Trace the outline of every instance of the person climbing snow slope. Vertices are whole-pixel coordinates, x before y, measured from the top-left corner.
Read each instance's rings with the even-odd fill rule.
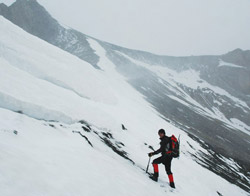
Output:
[[[158,164],[162,164],[161,163],[165,165],[165,169],[169,179],[170,186],[173,188],[175,188],[175,182],[174,184],[173,174],[171,170],[171,164],[173,156],[172,155],[172,142],[171,137],[167,137],[165,134],[165,130],[164,129],[160,129],[158,132],[161,142],[160,143],[160,148],[157,150],[153,152],[148,153],[149,158],[150,157],[157,154],[161,153],[162,156],[153,160],[152,165],[153,165],[154,173],[152,176],[150,176],[151,179],[157,182],[158,181],[159,173]]]

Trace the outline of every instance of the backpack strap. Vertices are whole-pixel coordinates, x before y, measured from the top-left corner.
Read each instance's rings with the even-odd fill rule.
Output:
[[[170,137],[169,138],[169,148],[166,152],[167,155],[171,155],[172,153],[173,146],[171,145],[173,144],[172,140],[172,136]]]

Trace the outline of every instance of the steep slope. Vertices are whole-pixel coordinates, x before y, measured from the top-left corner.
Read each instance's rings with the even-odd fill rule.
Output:
[[[159,113],[151,107],[141,95],[127,83],[125,78],[116,71],[113,63],[109,61],[103,53],[105,50],[94,40],[88,40],[100,58],[98,65],[102,70],[95,69],[91,65],[32,36],[0,17],[1,24],[0,29],[0,81],[0,123],[0,155],[4,161],[0,162],[0,194],[8,196],[17,195],[98,195],[102,194],[113,195],[165,195],[166,191],[170,195],[209,195],[213,194],[226,195],[234,194],[241,195],[247,195],[245,191],[200,166],[193,160],[191,155],[201,151],[205,153],[209,153],[186,134],[161,118]],[[150,151],[149,144],[157,148],[157,136],[156,131],[162,127],[166,128],[168,133],[181,134],[182,142],[182,154],[180,160],[174,160],[173,169],[178,188],[174,191],[170,189],[166,182],[166,177],[161,166],[160,184],[149,180],[143,169],[148,160],[146,153]],[[221,156],[224,161],[228,161],[237,172],[240,167],[233,161]],[[122,130],[121,123],[125,125],[128,130]],[[242,174],[242,178],[248,179]]]
[[[0,15],[2,15],[28,32],[38,37],[69,52],[90,63],[96,67],[96,63],[98,62],[98,57],[94,54],[92,49],[89,46],[85,36],[82,36],[82,34],[72,29],[61,26],[56,20],[52,18],[49,14],[43,7],[38,4],[36,0],[18,0],[9,7],[3,4],[0,4]]]
[[[194,156],[197,162],[230,181],[244,188],[249,186],[249,182],[240,176],[236,171],[232,170],[230,164],[217,158],[222,155],[235,160],[240,166],[240,170],[249,180],[250,138],[249,134],[250,128],[250,111],[249,107],[250,99],[249,95],[250,83],[250,67],[249,63],[250,51],[243,51],[238,49],[227,54],[219,56],[209,56],[175,57],[154,55],[146,52],[131,50],[100,41],[72,29],[61,26],[56,20],[51,17],[47,11],[34,0],[17,0],[14,4],[8,7],[3,4],[0,5],[0,13],[4,16],[30,33],[88,62],[94,67],[101,71],[96,73],[105,73],[108,77],[102,82],[97,82],[101,90],[95,91],[88,86],[97,81],[86,81],[80,84],[72,81],[69,74],[61,74],[61,69],[68,69],[59,64],[53,69],[58,70],[57,74],[46,73],[47,66],[43,68],[33,68],[33,62],[29,62],[26,68],[39,75],[40,78],[74,92],[81,97],[111,104],[123,104],[123,98],[130,94],[138,94],[135,90],[127,92],[128,85],[116,86],[114,91],[114,85],[118,85],[115,80],[109,80],[117,70],[121,75],[116,77],[125,79],[159,112],[162,118],[190,134],[198,141],[202,140],[206,143],[205,147],[210,151],[209,156],[204,154],[199,158]],[[103,74],[96,74],[87,63],[78,66],[72,74],[77,76],[78,71],[86,70],[83,77],[90,78],[103,78]],[[54,110],[49,112],[58,118],[68,112],[73,114],[74,118],[65,115],[65,123],[80,120],[75,112],[78,106],[74,110],[69,109],[57,114]],[[46,65],[49,65],[42,56],[34,62],[42,62]],[[95,103],[90,102],[85,106],[88,108],[95,107]],[[21,59],[10,60],[18,66]],[[40,116],[36,114],[38,118],[46,119],[48,115]],[[81,101],[76,101],[77,105],[81,105]],[[55,95],[52,103],[57,100]],[[11,58],[15,53],[10,53]],[[106,55],[105,59],[99,58]],[[40,74],[41,70],[46,75]],[[138,108],[134,103],[133,108]],[[127,112],[123,119],[127,118]],[[74,62],[69,64],[79,64]],[[223,163],[223,168],[219,167]],[[26,101],[21,103],[25,105]]]
[[[248,68],[224,62],[218,57],[185,57],[163,57],[148,54],[138,51],[134,51],[111,45],[107,43],[101,44],[106,48],[108,57],[117,65],[117,69],[127,77],[130,84],[143,94],[148,101],[162,114],[163,118],[187,132],[192,134],[205,141],[211,152],[210,156],[204,155],[204,159],[199,161],[202,165],[219,174],[232,182],[236,181],[241,178],[231,170],[226,169],[228,164],[225,162],[225,166],[222,170],[219,165],[224,164],[217,160],[217,153],[236,160],[241,165],[243,173],[250,178],[249,173],[250,166],[249,162],[250,146],[249,148],[250,138],[249,133],[250,129],[249,122],[250,117],[249,98],[248,94],[244,94],[236,89],[226,91],[229,86],[225,80],[225,89],[211,82],[204,77],[206,72],[210,73],[213,68],[215,73],[224,66],[231,70],[231,72],[236,73],[232,78],[250,76]],[[219,74],[205,75],[210,76],[216,81],[216,76],[221,82],[224,78],[219,78]],[[234,72],[235,69],[244,70],[245,74],[237,77],[238,71]],[[187,59],[179,66],[177,66],[182,59]],[[212,66],[214,61],[218,63]],[[249,184],[246,180],[243,184]],[[211,64],[207,63],[211,60]]]
[[[249,154],[249,130],[250,126],[249,121],[250,117],[249,98],[248,94],[243,94],[238,87],[233,88],[230,82],[223,79],[223,75],[208,73],[213,71],[215,73],[220,72],[221,67],[228,67],[234,75],[232,79],[243,77],[244,79],[245,74],[250,77],[249,68],[227,63],[223,61],[218,57],[179,57],[162,57],[154,55],[147,55],[139,51],[132,52],[128,50],[105,43],[102,45],[108,50],[107,54],[117,66],[117,69],[127,77],[132,85],[139,91],[146,96],[147,100],[166,118],[179,124],[189,132],[193,133],[218,148],[220,153],[226,150],[228,155],[241,160],[248,166]],[[221,145],[221,138],[227,139],[230,143]],[[219,83],[215,84],[217,80],[223,81],[225,85],[221,86]],[[250,83],[246,82],[244,86],[249,86]],[[238,73],[237,70],[244,73],[243,75]],[[239,155],[238,151],[243,152]],[[206,79],[207,76],[212,79]]]

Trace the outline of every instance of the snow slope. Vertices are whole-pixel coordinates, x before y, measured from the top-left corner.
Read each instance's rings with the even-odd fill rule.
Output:
[[[189,153],[199,150],[206,152],[201,146],[190,138],[182,131],[163,120],[160,116],[139,93],[128,84],[123,76],[117,72],[114,65],[105,57],[105,50],[93,39],[87,40],[100,58],[98,65],[101,69],[97,70],[87,63],[31,35],[0,17],[0,158],[0,195],[8,196],[21,195],[25,196],[44,195],[48,196],[89,195],[160,195],[218,195],[247,195],[247,193],[238,187],[229,183],[220,177],[202,167],[193,160]],[[160,182],[156,183],[148,179],[144,170],[148,161],[147,153],[151,151],[149,145],[158,147],[157,129],[165,128],[168,134],[181,135],[182,144],[181,148],[182,152],[180,159],[174,160],[172,169],[176,183],[177,190],[170,190],[163,166],[160,167]],[[121,130],[121,124],[125,125],[127,131]],[[125,156],[119,156],[119,152]]]
[[[241,131],[249,135],[250,135],[249,126],[248,126],[239,120],[237,121],[241,122],[241,127],[234,121],[228,119],[222,111],[212,105],[210,109],[203,106],[193,98],[178,85],[183,84],[187,87],[194,90],[201,89],[207,89],[208,92],[213,92],[217,95],[226,97],[230,100],[236,104],[234,105],[246,112],[250,109],[246,102],[232,95],[225,90],[217,86],[213,86],[206,81],[201,79],[199,72],[191,68],[187,70],[179,72],[174,70],[167,67],[164,67],[160,65],[151,65],[134,59],[120,52],[116,52],[119,54],[130,60],[130,61],[151,71],[159,77],[159,81],[169,89],[184,99],[182,100],[175,96],[171,95],[166,95],[172,99],[173,99],[190,108],[200,114],[211,118],[220,120],[225,123],[229,127],[234,129],[236,128]],[[240,66],[235,65],[227,63],[220,61],[220,66],[226,66],[235,67],[239,68]],[[218,104],[223,105],[219,101]],[[210,105],[209,103],[206,104]]]

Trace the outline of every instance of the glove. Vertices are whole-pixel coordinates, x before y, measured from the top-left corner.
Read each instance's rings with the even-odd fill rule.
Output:
[[[147,156],[152,157],[153,156],[153,152],[151,152],[147,154],[149,155]]]

